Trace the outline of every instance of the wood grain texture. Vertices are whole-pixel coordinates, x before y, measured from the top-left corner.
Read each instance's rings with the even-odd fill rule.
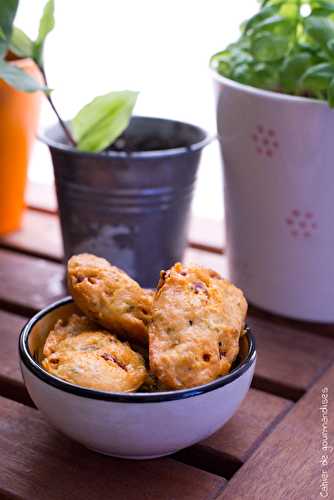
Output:
[[[219,498],[223,500],[237,500],[241,499],[254,500],[279,500],[283,499],[296,500],[311,500],[320,498],[321,475],[322,470],[328,473],[330,490],[327,498],[333,498],[334,454],[322,449],[322,413],[321,409],[322,405],[321,392],[324,387],[329,387],[329,402],[327,408],[329,422],[327,430],[329,444],[333,446],[334,416],[334,398],[331,390],[334,378],[334,367],[333,364],[305,396],[301,399],[268,437],[263,442],[257,450],[240,470],[235,475]],[[328,455],[328,465],[321,465],[321,459],[323,455]]]
[[[288,322],[281,323],[250,313],[248,321],[257,339],[258,361],[254,383],[254,387],[264,390],[295,400],[302,396],[314,379],[319,376],[326,367],[334,358],[334,340],[312,334],[307,331],[297,329],[294,324],[290,327]],[[67,294],[63,283],[64,271],[63,265],[4,250],[0,250],[0,305],[7,310],[27,316],[31,316],[39,309],[48,305],[62,296]],[[221,255],[210,253],[195,249],[187,249],[186,262],[195,262],[212,267],[225,274],[225,258]],[[41,237],[38,244],[47,251],[50,243],[47,237],[41,245]],[[57,248],[53,243],[52,248]],[[32,237],[31,241],[37,240]]]
[[[34,210],[26,210],[25,212],[21,229],[7,235],[0,237],[0,247],[43,258],[55,261],[61,261],[63,253],[62,242],[61,238],[59,220],[57,216]]]
[[[235,464],[236,468],[240,466],[277,421],[291,406],[291,402],[256,390],[250,390],[246,398],[235,416],[220,430],[201,444],[196,452],[197,458],[208,460],[214,451],[215,467],[219,468],[220,474],[229,475],[225,470],[229,470],[230,464]],[[19,366],[17,347],[19,333],[26,320],[18,316],[0,311],[0,331],[1,347],[0,354],[0,394],[31,405],[31,401],[24,388]],[[213,464],[208,464],[209,471],[213,468]]]
[[[286,324],[275,324],[271,320],[255,317],[251,313],[247,321],[256,337],[258,356],[256,371],[255,387],[267,390],[267,386],[286,397],[297,400],[334,360],[334,339],[315,335],[303,330],[299,330]]]
[[[283,399],[257,390],[251,389],[235,415],[224,427],[206,440],[201,443],[201,444],[230,455],[236,458],[241,462],[245,462],[249,456],[262,440],[265,436],[287,412],[292,407],[292,403]]]
[[[25,318],[2,311],[0,311],[0,342],[1,346],[0,353],[0,377],[13,380],[17,382],[22,381],[21,373],[19,368],[18,347],[18,340],[20,332],[27,320]]]
[[[27,405],[34,406],[23,384],[22,378],[19,366],[18,347],[18,340],[19,334],[27,319],[1,311],[0,312],[0,395],[22,402]]]
[[[66,294],[63,282],[64,274],[64,269],[62,265],[20,254],[4,250],[0,250],[0,307],[14,313],[18,313],[26,316],[30,316],[40,309],[55,301]]]
[[[207,439],[177,454],[176,458],[184,462],[214,473],[229,479],[241,466],[290,409],[294,403],[266,393],[251,389],[238,410],[229,422],[221,429]]]
[[[53,430],[37,411],[0,397],[0,498],[13,497],[28,500],[61,499],[70,498],[74,500],[107,498],[133,500],[143,499],[148,500],[166,500],[179,499],[200,500],[216,498],[224,486],[225,481],[219,477],[169,459],[160,459],[152,461],[134,461],[120,460],[96,454],[85,449]]]

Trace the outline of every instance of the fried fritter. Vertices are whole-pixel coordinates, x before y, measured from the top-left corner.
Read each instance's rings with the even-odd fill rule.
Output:
[[[148,344],[148,325],[151,316],[152,292],[144,290],[122,270],[110,264],[107,260],[88,254],[81,254],[71,258],[68,263],[68,284],[69,290],[75,302],[81,311],[85,313],[88,317],[127,340],[143,344]]]
[[[128,343],[122,342],[114,335],[106,330],[102,330],[95,324],[87,318],[73,314],[66,323],[60,319],[49,334],[44,346],[43,353],[42,366],[51,374],[77,385],[104,391],[123,392],[129,392],[134,391],[140,387],[146,379],[147,373],[144,360],[140,354],[132,350]]]
[[[149,353],[151,370],[163,384],[171,389],[187,388],[207,383],[228,372],[238,353],[240,335],[244,327],[247,310],[247,303],[241,291],[214,271],[196,266],[186,267],[177,262],[169,271],[162,271],[158,289],[153,302],[152,313],[152,320],[149,327]]]

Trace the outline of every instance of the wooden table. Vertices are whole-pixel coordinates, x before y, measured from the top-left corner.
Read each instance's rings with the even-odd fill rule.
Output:
[[[61,263],[62,253],[58,219],[55,210],[54,195],[31,185],[29,193],[29,207],[26,211],[22,230],[0,240],[0,498],[17,499],[153,499],[185,499],[264,500],[289,499],[306,500],[326,497],[326,477],[322,473],[328,473],[329,489],[327,498],[334,498],[334,452],[330,454],[322,449],[321,392],[325,387],[329,388],[328,414],[329,418],[328,433],[329,445],[334,445],[334,325],[319,325],[290,321],[267,314],[251,307],[248,321],[256,335],[258,360],[252,387],[237,413],[222,429],[205,441],[168,458],[141,462],[121,460],[98,455],[85,449],[56,432],[35,408],[24,387],[18,365],[17,346],[18,335],[27,318],[43,307],[66,294],[63,283],[64,269]],[[196,220],[192,226],[190,243],[186,258],[225,272],[225,259],[221,251],[221,230],[211,223]],[[323,455],[329,455],[328,464],[320,461]]]

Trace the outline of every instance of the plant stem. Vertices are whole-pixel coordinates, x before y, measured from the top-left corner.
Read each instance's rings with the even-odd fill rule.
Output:
[[[76,147],[77,145],[76,141],[74,139],[70,130],[60,116],[54,104],[52,99],[48,93],[44,93],[47,99],[58,119],[59,123],[65,134],[67,138],[72,146]],[[39,68],[43,77],[46,87],[48,87],[48,85],[45,71],[43,66],[39,66]]]

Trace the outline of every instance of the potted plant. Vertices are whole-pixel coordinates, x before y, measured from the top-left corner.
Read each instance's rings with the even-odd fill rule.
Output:
[[[74,253],[91,252],[108,259],[114,264],[124,269],[144,286],[154,286],[160,270],[181,259],[185,247],[192,195],[201,151],[209,139],[205,131],[195,126],[171,120],[132,116],[138,92],[128,91],[112,92],[96,98],[79,111],[71,121],[64,122],[54,104],[45,73],[43,58],[43,49],[46,36],[54,28],[54,1],[48,0],[40,24],[40,33],[35,43],[20,31],[21,37],[17,44],[22,52],[28,52],[39,68],[44,78],[44,92],[58,119],[58,124],[43,133],[42,139],[49,145],[53,161],[62,232],[66,259]],[[13,86],[22,85],[21,74],[16,74],[18,79],[9,81]]]
[[[239,40],[211,58],[211,66],[213,70],[217,109],[217,124],[223,159],[225,176],[225,201],[228,267],[232,280],[244,290],[252,303],[267,310],[294,318],[324,322],[334,322],[333,296],[334,292],[334,232],[333,227],[334,205],[334,143],[333,139],[334,121],[334,37],[334,2],[321,0],[262,1],[259,12],[243,24]]]
[[[16,31],[12,33],[12,25],[18,2],[11,1],[12,8],[7,8],[6,2],[1,2],[0,7],[0,140],[0,235],[20,228],[24,205],[24,197],[26,182],[28,161],[31,148],[37,130],[41,96],[39,92],[25,93],[7,83],[10,79],[12,74],[21,71],[22,80],[31,81],[34,76],[33,87],[37,87],[35,81],[41,83],[42,79],[37,66],[31,58],[23,56],[18,50],[15,54],[12,50],[16,35]]]

